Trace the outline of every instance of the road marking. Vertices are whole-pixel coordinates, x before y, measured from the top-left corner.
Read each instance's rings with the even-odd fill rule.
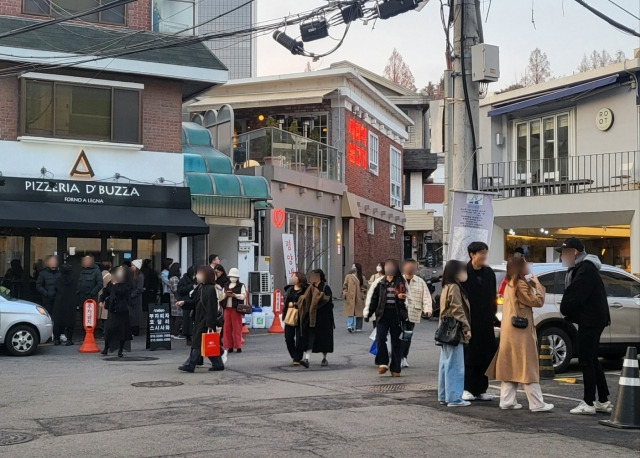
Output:
[[[577,402],[581,402],[581,399],[557,395],[550,394],[546,393],[543,393],[543,397],[547,397],[560,399],[569,400]],[[498,386],[490,385],[490,387],[494,389],[498,390],[502,389]],[[523,390],[516,390],[520,393],[527,393]]]

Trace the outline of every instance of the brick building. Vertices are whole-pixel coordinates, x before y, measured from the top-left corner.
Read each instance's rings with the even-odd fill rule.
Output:
[[[153,260],[158,269],[161,257],[180,259],[185,236],[209,232],[205,223],[192,212],[189,189],[184,186],[181,113],[183,103],[197,94],[227,81],[227,70],[204,45],[183,43],[181,38],[151,32],[152,0],[140,0],[68,21],[45,25],[43,21],[82,11],[106,3],[91,1],[66,2],[64,12],[57,3],[44,0],[1,0],[0,8],[0,173],[0,275],[4,274],[11,259],[19,259],[33,280],[47,255],[56,254],[67,263],[86,253],[94,254],[97,260],[108,260],[117,265],[126,260],[145,258]],[[174,45],[166,48],[157,47],[160,43]]]
[[[298,267],[320,267],[329,273],[331,286],[339,289],[344,274],[354,262],[360,262],[368,275],[374,273],[377,262],[389,257],[401,259],[403,255],[403,144],[408,138],[408,129],[414,122],[354,69],[342,68],[287,75],[236,80],[211,91],[187,107],[194,118],[226,104],[233,107],[235,134],[233,160],[242,173],[269,176],[274,210],[263,212],[264,217],[256,219],[256,230],[263,234],[263,242],[255,254],[259,258],[270,257],[270,270],[280,286],[286,277],[282,256],[282,233],[293,233],[297,241],[298,258],[309,259],[307,251],[316,252],[315,226],[320,223],[320,256],[312,262],[300,262]],[[278,225],[273,216],[283,211],[287,218],[284,224]]]

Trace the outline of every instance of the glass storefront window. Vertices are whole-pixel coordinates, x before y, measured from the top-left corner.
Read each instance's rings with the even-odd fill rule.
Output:
[[[186,269],[190,266],[201,266],[207,264],[209,259],[205,260],[206,255],[206,243],[207,235],[200,235],[187,238],[187,266],[183,266],[183,272],[186,272]]]
[[[28,277],[29,270],[24,264],[24,238],[19,236],[0,236],[0,285],[9,289],[12,297],[23,298],[24,296],[23,292],[25,281]],[[11,265],[14,260],[18,260],[23,270],[22,274],[16,273]]]
[[[150,259],[153,267],[156,272],[161,272],[161,252],[162,244],[160,238],[155,238],[151,239],[137,239],[137,258],[144,260],[146,259]]]
[[[41,237],[35,236],[30,238],[30,266],[33,279],[37,278],[38,274],[45,266],[45,261],[47,256],[57,254],[57,237]]]
[[[122,264],[126,261],[130,262],[133,260],[132,247],[132,240],[129,238],[119,238],[111,237],[107,239],[107,256],[115,267]]]
[[[296,247],[298,270],[308,275],[311,270],[318,268],[322,269],[327,277],[329,276],[330,254],[330,223],[329,219],[320,217],[287,212],[287,224],[286,229],[287,233],[293,234]]]

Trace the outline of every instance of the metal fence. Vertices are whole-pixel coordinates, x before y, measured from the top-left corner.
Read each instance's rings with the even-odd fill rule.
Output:
[[[591,192],[604,192],[623,191],[640,189],[640,151],[630,151],[555,158],[480,164],[480,190],[499,193],[506,197],[519,197],[556,194],[571,194]]]
[[[252,167],[270,165],[286,168],[300,172],[342,182],[343,178],[342,163],[342,154],[338,149],[308,138],[275,128],[264,128],[238,135],[235,139],[234,154],[233,160],[238,167]]]

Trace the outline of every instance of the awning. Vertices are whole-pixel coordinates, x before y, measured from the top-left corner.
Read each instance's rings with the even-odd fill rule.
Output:
[[[358,208],[356,196],[353,194],[348,192],[344,192],[342,198],[341,207],[342,217],[345,218],[360,219],[360,212]]]
[[[232,197],[241,197],[253,200],[266,200],[271,199],[268,182],[264,177],[215,173],[187,172],[185,175],[185,179],[190,189],[192,195],[198,195]]]
[[[322,102],[325,96],[335,89],[317,89],[315,90],[281,93],[261,93],[230,95],[210,95],[188,106],[189,111],[198,111],[225,104],[229,104],[235,109],[291,105],[306,104],[317,104]]]
[[[269,210],[274,208],[273,204],[267,201],[256,201],[254,205],[254,209],[257,210]]]
[[[0,201],[0,227],[10,227],[73,230],[94,230],[120,232],[166,232],[186,235],[207,234],[209,229],[205,222],[195,214],[192,210],[183,208],[157,208],[110,205],[102,205],[12,201]]]
[[[595,80],[574,86],[561,89],[548,93],[523,100],[507,103],[501,106],[496,104],[496,108],[488,112],[488,117],[496,116],[558,100],[567,97],[610,85],[617,81],[618,74]]]
[[[406,208],[404,212],[405,214],[406,222],[404,226],[404,231],[425,231],[434,229],[434,213],[429,210],[406,210]]]

